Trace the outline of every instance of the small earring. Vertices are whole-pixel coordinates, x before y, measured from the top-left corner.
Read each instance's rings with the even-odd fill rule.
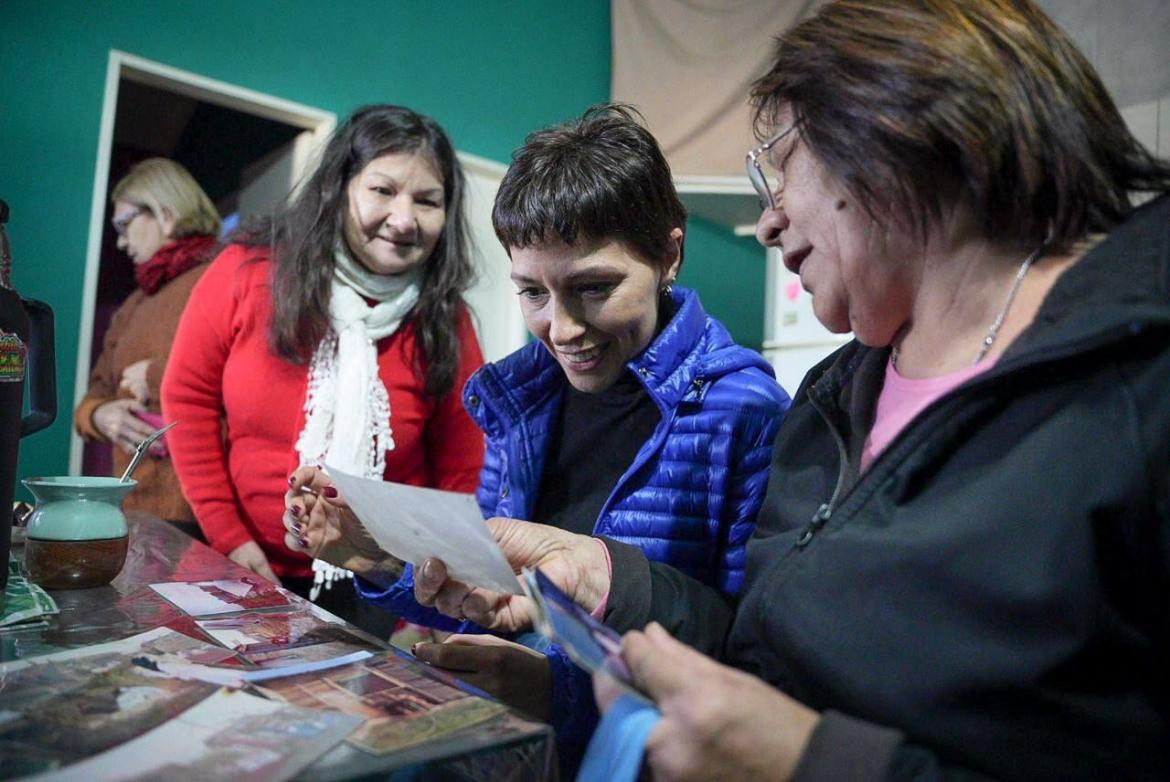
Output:
[[[667,282],[661,289],[661,294],[667,298],[671,298],[673,293],[673,287],[671,282]]]

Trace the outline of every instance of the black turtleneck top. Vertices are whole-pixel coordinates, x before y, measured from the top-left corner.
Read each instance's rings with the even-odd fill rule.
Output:
[[[606,391],[586,394],[568,385],[550,439],[532,521],[548,524],[579,534],[592,534],[603,505],[643,444],[651,437],[660,419],[660,412],[645,388],[632,373],[627,371]]]

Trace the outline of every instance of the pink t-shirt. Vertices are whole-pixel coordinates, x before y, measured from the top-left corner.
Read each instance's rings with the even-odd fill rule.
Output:
[[[967,381],[991,369],[996,364],[996,357],[991,357],[959,371],[936,377],[916,379],[906,378],[899,374],[891,361],[887,363],[884,384],[878,399],[874,424],[865,442],[860,466],[863,473],[904,428],[921,412],[933,402]]]

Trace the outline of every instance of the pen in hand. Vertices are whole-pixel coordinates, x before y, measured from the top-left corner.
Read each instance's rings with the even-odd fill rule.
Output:
[[[306,484],[300,487],[301,493],[311,496],[319,498],[323,497],[329,499],[336,498],[339,496],[337,490],[332,486],[325,486],[320,491],[314,490],[310,485]]]
[[[301,508],[291,505],[290,510],[293,517],[289,523],[291,526],[286,525],[291,533],[296,537],[301,546],[307,547],[309,542],[305,535],[305,525],[308,519],[308,515],[313,503],[307,503]],[[315,502],[319,495],[308,485],[301,485],[298,490],[300,494],[306,497],[313,497]]]

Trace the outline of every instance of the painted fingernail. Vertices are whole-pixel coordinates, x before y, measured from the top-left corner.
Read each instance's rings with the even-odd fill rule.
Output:
[[[292,513],[295,517],[299,517],[302,514],[303,510],[299,505],[295,505],[290,508]]]
[[[338,496],[338,492],[336,488],[331,486],[327,486],[322,489],[322,493],[325,497],[330,498],[335,498]]]
[[[288,478],[288,483],[290,487],[294,485],[295,483],[295,476],[291,474]]]
[[[435,573],[435,566],[432,560],[430,559],[424,561],[420,570],[421,574],[424,578],[430,579],[434,577]]]
[[[298,539],[301,546],[308,547],[309,543],[307,539],[303,537],[299,537]]]
[[[416,655],[416,652],[419,645],[419,643],[414,643],[411,647],[410,651],[412,655]]]
[[[298,535],[302,533],[304,528],[303,524],[298,521],[294,521],[292,524],[292,528]]]

